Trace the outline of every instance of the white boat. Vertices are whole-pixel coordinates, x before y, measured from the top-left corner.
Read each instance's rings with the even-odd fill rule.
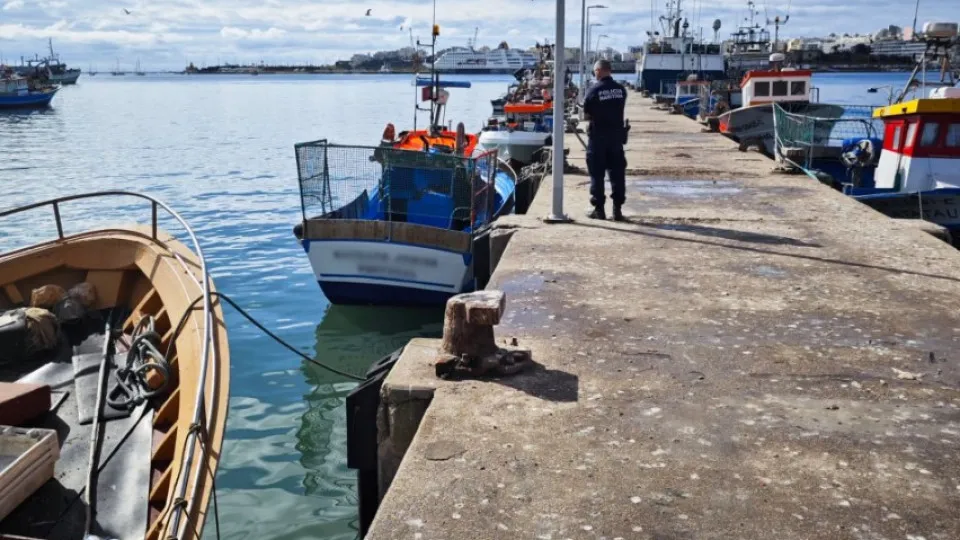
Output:
[[[719,131],[740,143],[742,149],[752,146],[756,146],[769,155],[775,155],[775,130],[773,104],[777,103],[788,112],[806,116],[824,119],[837,119],[843,117],[846,112],[846,107],[839,105],[817,103],[810,98],[816,93],[812,86],[812,72],[808,70],[801,70],[779,67],[783,60],[783,54],[775,54],[770,57],[772,69],[748,71],[742,80],[741,87],[743,106],[726,112],[718,116]]]
[[[533,53],[516,49],[503,48],[499,47],[488,51],[478,51],[471,47],[455,47],[441,54],[435,62],[435,68],[438,73],[483,74],[511,74],[523,69],[530,69],[536,66],[537,58]]]
[[[647,32],[648,38],[643,46],[636,64],[636,86],[652,94],[674,94],[674,85],[677,81],[686,79],[689,74],[697,74],[699,79],[723,79],[725,74],[724,59],[719,45],[700,43],[688,30],[688,24],[682,19],[681,0],[671,0],[667,5],[668,10],[666,15],[660,17],[663,32],[652,30]]]
[[[536,153],[546,145],[552,131],[552,101],[540,101],[535,103],[506,103],[503,108],[503,116],[493,116],[479,135],[478,148],[485,151],[497,150],[499,158],[508,161],[515,169],[532,163]]]

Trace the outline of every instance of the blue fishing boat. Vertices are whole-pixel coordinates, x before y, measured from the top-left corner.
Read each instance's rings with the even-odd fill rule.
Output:
[[[296,144],[303,221],[293,229],[309,259],[321,289],[332,304],[409,305],[443,305],[450,296],[475,289],[490,266],[484,258],[486,237],[494,220],[513,210],[516,177],[494,150],[484,151],[477,149],[478,136],[466,133],[462,123],[453,131],[439,124],[449,96],[446,88],[469,87],[468,81],[441,81],[434,72],[431,77],[416,77],[415,82],[420,100],[430,103],[430,121],[427,128],[396,133],[393,124],[388,124],[378,146],[346,146],[323,140]],[[434,42],[439,30],[434,26]]]
[[[0,108],[39,108],[48,106],[60,86],[46,86],[32,89],[29,79],[15,74],[11,71],[6,71],[0,78]]]

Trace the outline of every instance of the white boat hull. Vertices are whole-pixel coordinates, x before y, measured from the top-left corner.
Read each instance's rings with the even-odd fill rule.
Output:
[[[316,277],[325,295],[333,304],[430,305],[442,305],[450,296],[472,289],[472,261],[470,253],[460,253],[448,250],[401,243],[363,240],[304,240],[303,244]]]
[[[533,157],[536,152],[545,146],[550,133],[538,132],[533,132],[517,130],[512,132],[508,131],[482,131],[478,140],[478,146],[484,150],[491,150],[496,149],[500,158],[506,160],[515,160],[525,165],[533,162]]]

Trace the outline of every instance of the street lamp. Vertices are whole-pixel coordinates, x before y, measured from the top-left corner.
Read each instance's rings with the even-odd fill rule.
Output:
[[[590,9],[606,9],[608,6],[597,4],[586,7],[586,0],[582,0],[581,34],[579,72],[579,85],[581,102],[585,94],[585,76],[586,72],[585,63],[586,48],[589,43],[588,30]]]
[[[872,87],[867,90],[868,93],[878,93],[880,89],[886,88],[888,91],[888,105],[892,104],[893,100],[893,93],[894,89],[892,85],[880,85],[882,86]]]
[[[596,59],[599,59],[600,53],[599,45],[600,41],[600,39],[606,37],[610,37],[606,34],[602,34],[598,36],[595,49]]]
[[[589,45],[591,41],[592,27],[599,27],[604,26],[603,23],[590,23],[588,24],[587,33],[587,54],[589,57]]]

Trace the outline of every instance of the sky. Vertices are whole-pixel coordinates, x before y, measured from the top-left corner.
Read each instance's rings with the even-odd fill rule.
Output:
[[[145,70],[181,69],[189,62],[206,66],[221,62],[328,63],[362,53],[399,48],[410,44],[410,31],[427,41],[434,2],[413,0],[0,0],[0,57],[15,64],[23,56],[46,52],[48,37],[66,62],[84,68],[110,69],[117,62],[129,69],[139,58]],[[436,18],[441,27],[440,47],[463,45],[477,32],[477,44],[494,46],[502,40],[514,47],[528,47],[539,41],[553,41],[556,3],[550,0],[436,0]],[[790,6],[791,0],[756,0],[760,18],[790,15],[788,23],[781,29],[781,37],[873,32],[888,25],[911,26],[914,0],[801,0]],[[609,8],[592,10],[591,21],[604,25],[594,29],[594,37],[602,35],[601,46],[622,49],[641,44],[651,26],[651,0],[599,0]],[[693,30],[702,27],[705,39],[712,39],[712,20],[721,19],[720,39],[727,37],[748,14],[746,0],[683,0],[683,8]],[[920,0],[919,26],[929,20],[960,22],[960,0]],[[579,46],[581,1],[566,1],[566,46]],[[655,0],[655,17],[663,13],[666,0]]]

